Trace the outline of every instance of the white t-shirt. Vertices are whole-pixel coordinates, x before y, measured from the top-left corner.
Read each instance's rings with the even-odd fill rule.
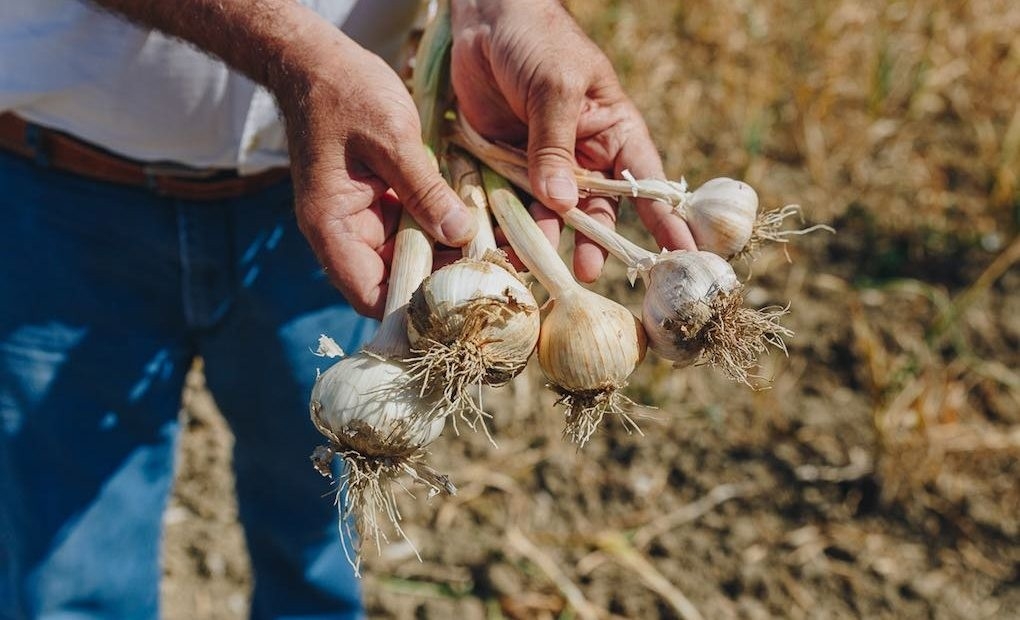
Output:
[[[186,43],[140,27],[81,0],[1,0],[0,5],[0,111],[11,111],[32,122],[64,131],[132,159],[182,163],[193,167],[238,169],[244,175],[288,163],[285,136],[274,99],[266,90]],[[419,0],[300,0],[368,49],[372,50],[394,65],[419,7]]]

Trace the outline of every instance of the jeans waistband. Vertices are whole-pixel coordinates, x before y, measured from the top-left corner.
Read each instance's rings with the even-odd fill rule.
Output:
[[[289,169],[276,168],[252,175],[241,176],[235,170],[197,169],[171,163],[149,163],[132,160],[115,154],[62,132],[31,123],[11,113],[1,113],[0,118],[0,149],[35,161],[37,164],[100,181],[135,187],[146,188],[161,196],[197,201],[209,201],[235,198],[259,191],[284,180],[289,176]]]

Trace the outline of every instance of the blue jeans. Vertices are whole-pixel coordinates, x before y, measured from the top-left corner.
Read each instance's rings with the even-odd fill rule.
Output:
[[[322,440],[309,421],[307,404],[316,369],[330,363],[311,354],[320,333],[332,335],[346,350],[356,350],[376,326],[355,313],[329,284],[295,224],[290,184],[282,183],[255,196],[209,203],[186,202],[69,175],[0,152],[0,618],[157,618],[161,519],[171,486],[182,382],[194,356],[202,355],[207,382],[236,437],[234,457],[240,513],[255,571],[254,618],[361,618],[358,584],[343,556],[328,483],[311,466],[308,455]]]

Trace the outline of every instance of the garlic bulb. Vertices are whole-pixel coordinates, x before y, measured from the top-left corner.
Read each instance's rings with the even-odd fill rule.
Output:
[[[426,394],[423,398],[413,386],[407,383],[407,368],[403,363],[375,355],[369,347],[360,353],[343,358],[318,376],[311,395],[311,408],[318,425],[330,430],[338,444],[357,451],[361,456],[390,458],[394,452],[413,451],[437,439],[443,429],[442,419],[435,419],[423,424],[414,417],[416,413],[434,406]],[[402,323],[397,314],[393,321]]]
[[[446,159],[452,185],[477,217],[478,233],[464,249],[465,258],[441,268],[426,278],[412,296],[409,308],[408,338],[414,355],[408,361],[413,375],[421,380],[424,391],[438,393],[442,404],[437,410],[444,413],[459,413],[472,428],[479,424],[487,431],[483,418],[487,416],[472,393],[484,385],[503,386],[523,370],[535,349],[539,334],[540,316],[534,296],[496,245],[487,204],[476,163],[459,153],[449,152]]]
[[[621,398],[617,391],[626,386],[629,377],[645,355],[647,343],[641,321],[623,306],[603,296],[578,286],[574,290],[565,291],[551,301],[546,311],[538,344],[538,362],[567,407],[567,433],[582,446],[597,428],[606,412],[624,413],[611,401]]]
[[[750,372],[768,343],[786,352],[783,337],[793,336],[791,332],[777,322],[787,311],[783,308],[752,309],[743,307],[743,289],[730,264],[715,253],[704,251],[674,251],[655,254],[636,245],[579,210],[573,208],[564,217],[567,222],[626,263],[633,279],[639,274],[647,288],[642,309],[642,320],[652,349],[678,366],[686,366],[702,360],[721,369],[731,378],[749,384]]]
[[[426,385],[436,383],[447,404],[446,411],[463,411],[466,407],[478,415],[484,414],[471,397],[470,391],[484,385],[503,386],[523,370],[537,343],[540,323],[537,304],[531,292],[502,257],[494,253],[487,259],[464,258],[437,271],[427,278],[410,299],[408,333],[412,351],[419,355],[409,360],[415,373],[422,376]]]
[[[720,177],[708,181],[691,193],[689,199],[677,207],[679,213],[685,220],[699,249],[715,253],[728,259],[743,252],[751,239],[758,212],[758,195],[748,184],[728,178]]]
[[[353,518],[358,536],[346,535],[344,549],[356,572],[360,561],[360,541],[371,538],[381,545],[383,519],[388,519],[402,537],[393,486],[397,478],[406,475],[427,487],[430,493],[455,492],[447,477],[436,472],[425,461],[425,447],[440,436],[446,417],[422,414],[441,406],[435,397],[423,393],[402,361],[410,352],[406,331],[407,303],[412,291],[431,269],[431,243],[405,213],[398,231],[383,322],[373,339],[359,352],[340,360],[318,376],[311,395],[309,408],[313,424],[330,442],[316,449],[311,458],[317,470],[325,476],[332,476],[332,460],[339,454],[345,469],[335,498],[346,501],[341,510],[341,532],[345,534]],[[324,338],[320,343],[319,353],[333,357],[343,355],[337,346]],[[355,546],[353,558],[346,544],[347,539]]]
[[[581,446],[587,442],[607,413],[619,414],[625,422],[633,424],[621,405],[629,401],[620,392],[646,352],[646,341],[641,322],[629,311],[619,304],[584,288],[575,280],[506,181],[487,168],[482,174],[491,207],[508,240],[521,260],[550,294],[551,300],[545,310],[538,343],[538,357],[541,367],[560,397],[559,403],[565,407],[566,433]]]
[[[692,363],[699,357],[703,348],[702,343],[692,336],[698,333],[711,318],[713,311],[711,304],[703,303],[705,299],[717,293],[728,294],[738,289],[740,285],[732,269],[726,261],[712,253],[676,251],[660,254],[645,275],[648,285],[642,306],[642,316],[654,350],[664,357],[681,365]]]

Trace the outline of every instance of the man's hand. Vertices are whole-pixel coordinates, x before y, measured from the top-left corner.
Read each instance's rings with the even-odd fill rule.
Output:
[[[333,283],[360,313],[380,317],[384,305],[392,240],[401,207],[406,208],[429,235],[444,245],[459,247],[474,237],[474,218],[437,171],[421,141],[418,113],[404,84],[390,67],[309,9],[291,0],[96,0],[100,4],[139,23],[187,40],[267,87],[276,97],[285,117],[295,185],[295,207],[299,225]],[[397,204],[389,190],[400,196]]]
[[[537,199],[554,210],[563,211],[578,204],[578,190],[572,173],[576,165],[617,178],[627,168],[638,178],[665,178],[660,159],[639,112],[623,92],[608,59],[584,34],[556,0],[452,0],[453,29],[452,81],[460,110],[471,125],[488,138],[519,145],[527,141],[530,182]],[[669,205],[641,200],[637,206],[641,220],[662,247],[692,249],[696,247],[685,222],[671,214]],[[579,235],[574,256],[574,275],[589,283],[598,277],[604,262],[605,252]],[[615,222],[615,210],[607,199],[587,199],[581,207],[611,227]],[[538,218],[548,227],[551,221],[546,213]]]
[[[385,283],[400,206],[407,209],[429,235],[446,246],[461,246],[474,236],[476,222],[437,170],[422,144],[418,113],[404,83],[382,60],[343,37],[336,53],[301,64],[312,69],[309,75],[292,74],[277,82],[276,91],[286,120],[295,186],[297,222],[332,280],[359,312],[379,316],[385,301]],[[383,195],[390,189],[396,192],[400,205]]]

